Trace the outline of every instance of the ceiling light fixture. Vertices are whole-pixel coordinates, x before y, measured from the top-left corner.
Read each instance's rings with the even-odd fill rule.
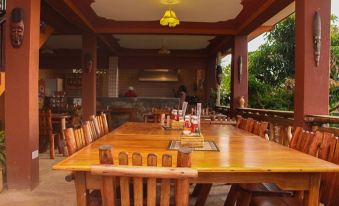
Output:
[[[167,10],[166,10],[163,16],[160,21],[160,23],[163,27],[164,26],[174,27],[180,24],[180,20],[177,17],[174,11],[170,9],[169,9]]]

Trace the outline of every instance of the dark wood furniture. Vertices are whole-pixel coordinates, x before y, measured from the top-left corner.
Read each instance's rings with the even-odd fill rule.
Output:
[[[46,150],[47,144],[49,144],[50,156],[51,159],[54,159],[55,157],[54,143],[55,135],[57,135],[53,133],[52,120],[52,115],[51,110],[46,111],[48,112],[43,111],[39,111],[39,151],[41,152],[45,152]]]
[[[205,138],[216,143],[220,151],[216,152],[201,151],[192,153],[192,168],[198,170],[198,178],[190,181],[192,183],[256,183],[269,182],[276,183],[280,188],[285,190],[304,191],[305,195],[305,205],[312,206],[318,205],[321,174],[328,172],[339,172],[339,166],[319,159],[273,142],[264,140],[260,137],[246,131],[227,125],[216,125],[202,124],[201,128]],[[175,140],[180,138],[180,131],[170,131],[164,130],[156,123],[143,123],[129,122],[101,138],[59,163],[53,166],[54,169],[74,171],[78,205],[86,205],[86,191],[89,189],[100,189],[102,185],[101,179],[95,176],[91,175],[90,171],[92,164],[99,164],[99,158],[96,152],[101,145],[108,144],[114,146],[113,155],[116,156],[121,150],[130,153],[134,151],[139,151],[144,159],[146,153],[152,152],[158,156],[160,156],[165,153],[176,157],[176,151],[167,150],[169,140]],[[302,164],[296,164],[296,162],[302,162]]]
[[[116,199],[119,198],[122,206],[127,206],[131,205],[130,192],[130,182],[132,182],[133,188],[133,201],[134,205],[144,205],[143,194],[147,193],[147,205],[152,206],[159,205],[156,201],[157,187],[157,181],[160,182],[160,206],[170,206],[170,196],[171,180],[175,182],[175,205],[182,206],[189,206],[189,179],[195,178],[199,175],[196,169],[187,168],[190,161],[186,158],[187,154],[181,155],[177,155],[177,167],[172,167],[172,155],[168,154],[163,154],[159,157],[153,153],[146,154],[147,159],[143,161],[141,153],[135,152],[131,153],[129,158],[129,154],[124,151],[119,152],[117,160],[119,165],[114,165],[112,147],[107,145],[102,145],[99,149],[99,157],[101,165],[92,165],[90,169],[91,174],[95,176],[99,175],[102,179],[102,187],[101,194],[104,206],[112,206],[116,205]],[[119,183],[120,197],[116,197],[115,186]],[[147,192],[143,189],[143,179],[146,184]],[[157,167],[159,161],[161,161],[161,166]],[[128,163],[131,158],[131,164]],[[179,164],[181,163],[185,163],[185,165]]]

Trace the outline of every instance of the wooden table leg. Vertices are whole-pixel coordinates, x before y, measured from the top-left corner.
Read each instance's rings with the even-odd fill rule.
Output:
[[[74,182],[75,182],[76,194],[77,206],[86,206],[87,204],[87,196],[86,183],[86,179],[85,172],[76,172],[74,173],[75,177]]]
[[[304,205],[307,206],[318,206],[319,204],[319,197],[320,183],[321,177],[320,173],[310,174],[310,187],[309,191],[305,191],[304,201]]]

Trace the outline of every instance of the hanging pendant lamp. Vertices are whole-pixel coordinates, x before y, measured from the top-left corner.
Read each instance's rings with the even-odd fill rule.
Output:
[[[174,27],[180,24],[180,20],[177,17],[174,11],[170,9],[169,9],[167,10],[166,10],[163,16],[160,21],[160,23],[163,27],[164,26]]]

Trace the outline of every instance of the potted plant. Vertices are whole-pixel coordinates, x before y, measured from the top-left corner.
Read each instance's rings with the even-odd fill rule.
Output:
[[[5,133],[4,131],[0,131],[0,192],[2,192],[4,183],[4,178],[3,180],[5,169],[5,162],[6,158],[5,153]]]

